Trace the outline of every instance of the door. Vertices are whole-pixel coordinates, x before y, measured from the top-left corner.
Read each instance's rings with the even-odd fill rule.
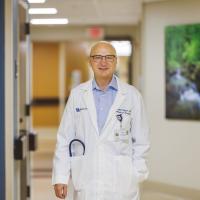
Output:
[[[29,75],[29,39],[29,33],[27,21],[27,12],[28,6],[26,2],[18,0],[14,2],[14,30],[16,31],[14,34],[14,59],[15,57],[14,66],[15,73],[14,78],[14,103],[15,107],[14,114],[14,125],[15,129],[14,136],[14,154],[15,162],[14,166],[15,194],[16,200],[25,200],[30,199],[30,151],[29,153],[30,145],[30,139],[29,135],[30,129],[30,111],[30,103],[29,80],[30,82]]]
[[[0,44],[0,159],[0,175],[1,173],[0,180],[0,199],[5,199],[5,99],[4,101],[5,95],[5,88],[4,90],[5,84],[5,79],[4,75],[5,71],[5,62],[4,58],[5,54],[4,55],[5,49],[5,42],[4,44],[5,38],[5,30],[4,23],[5,18],[4,5],[4,1],[0,1]]]

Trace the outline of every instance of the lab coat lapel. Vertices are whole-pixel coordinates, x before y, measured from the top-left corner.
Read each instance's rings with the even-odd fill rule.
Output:
[[[99,133],[98,127],[97,124],[97,117],[95,104],[92,90],[92,81],[89,81],[87,87],[85,89],[84,96],[84,100],[88,109],[89,114],[93,125],[94,125],[95,128],[97,133]]]
[[[123,102],[125,98],[126,92],[123,87],[118,78],[117,79],[118,87],[118,91],[113,104],[110,109],[109,113],[107,117],[107,119],[102,130],[102,133],[103,133],[106,127],[112,118],[115,117],[116,113],[115,111],[118,109]],[[104,134],[100,134],[103,135],[104,135]]]

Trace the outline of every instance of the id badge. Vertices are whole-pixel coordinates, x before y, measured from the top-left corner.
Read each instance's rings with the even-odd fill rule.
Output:
[[[117,130],[115,130],[115,141],[119,141],[127,143],[129,142],[129,134],[128,130],[124,129],[125,128],[121,128]]]

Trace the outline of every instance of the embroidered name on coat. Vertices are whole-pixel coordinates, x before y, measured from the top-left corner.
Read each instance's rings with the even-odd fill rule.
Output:
[[[87,110],[89,108],[76,108],[76,112],[80,112],[84,110]]]

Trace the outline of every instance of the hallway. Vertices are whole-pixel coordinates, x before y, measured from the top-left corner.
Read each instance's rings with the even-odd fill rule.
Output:
[[[26,0],[0,0],[0,123],[0,200],[56,200],[51,182],[52,162],[56,141],[56,136],[61,117],[72,88],[94,77],[88,58],[92,60],[96,57],[102,60],[111,57],[111,61],[116,61],[116,68],[115,73],[122,81],[134,86],[142,94],[147,115],[147,119],[150,130],[150,142],[151,146],[147,159],[147,163],[150,173],[148,179],[141,186],[141,200],[200,200],[200,131],[200,21],[200,0],[59,0]],[[116,49],[116,55],[102,54],[90,55],[89,50],[94,43],[102,40],[109,41]],[[131,142],[138,141],[139,148],[142,143],[140,139],[135,139],[135,135],[140,135],[135,131],[129,138]],[[137,117],[137,108],[142,108],[131,101],[131,108]],[[113,135],[118,136],[117,124],[114,124]],[[127,123],[127,130],[133,130],[134,123]],[[78,105],[74,111],[89,110],[86,106],[80,109]],[[126,132],[122,128],[122,118],[118,121],[121,132]],[[134,115],[129,119],[136,119]],[[75,121],[80,124],[79,118]],[[144,167],[141,171],[145,171]]]

